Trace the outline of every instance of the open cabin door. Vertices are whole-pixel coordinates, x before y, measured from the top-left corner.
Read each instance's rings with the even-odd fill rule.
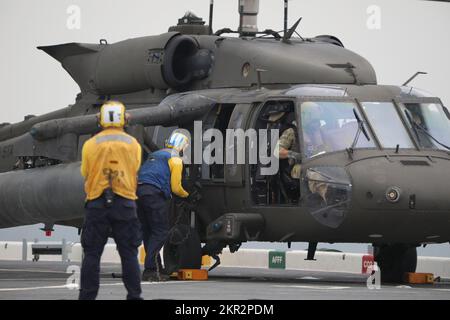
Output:
[[[292,172],[294,171],[295,163],[285,157],[281,157],[281,150],[283,147],[286,151],[300,152],[296,119],[295,101],[291,99],[282,97],[273,97],[264,102],[254,115],[251,125],[256,130],[265,132],[266,139],[262,140],[260,134],[258,134],[258,148],[264,148],[264,150],[258,150],[258,162],[249,166],[250,186],[252,205],[261,206],[297,206],[300,194],[300,184],[299,177],[293,177]],[[261,160],[262,155],[266,158],[264,162]]]
[[[245,142],[245,140],[239,139],[240,131],[244,134],[251,111],[251,104],[237,104],[231,116],[228,126],[224,150],[225,156],[225,183],[227,187],[241,187],[245,185],[245,163],[248,152],[248,147]],[[238,154],[239,149],[245,151],[244,164],[240,160],[242,155]],[[226,161],[231,159],[235,160],[233,164]],[[244,145],[241,144],[244,141]]]

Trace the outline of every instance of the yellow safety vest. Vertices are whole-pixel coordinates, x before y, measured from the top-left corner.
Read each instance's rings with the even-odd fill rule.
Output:
[[[105,189],[107,189],[111,182],[113,192],[118,195],[131,200],[136,200],[137,179],[137,175],[141,162],[141,147],[135,138],[125,133],[122,129],[112,128],[107,128],[87,141],[83,146],[82,155],[81,173],[85,179],[85,184],[86,200],[94,200],[101,196]]]

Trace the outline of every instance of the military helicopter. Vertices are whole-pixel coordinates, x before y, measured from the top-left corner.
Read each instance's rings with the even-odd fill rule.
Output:
[[[81,149],[85,141],[99,131],[96,115],[104,102],[111,99],[123,101],[132,116],[127,131],[141,142],[145,156],[161,147],[174,128],[184,129],[193,136],[191,149],[201,153],[211,146],[213,139],[201,139],[209,129],[223,136],[241,130],[245,136],[232,136],[230,141],[244,149],[244,161],[194,161],[186,165],[185,184],[200,195],[194,202],[172,200],[171,211],[173,227],[164,251],[166,269],[200,268],[202,254],[216,257],[227,245],[233,253],[246,241],[285,242],[309,242],[308,259],[313,260],[318,242],[372,243],[375,247],[375,258],[386,281],[401,281],[404,272],[414,272],[417,261],[417,245],[450,242],[450,199],[447,193],[450,176],[450,113],[439,98],[408,85],[416,75],[400,86],[378,85],[374,68],[366,59],[347,49],[337,37],[326,35],[305,39],[296,33],[300,19],[289,29],[287,19],[288,1],[284,0],[285,8],[284,30],[280,32],[268,29],[259,32],[257,25],[259,0],[239,0],[240,23],[237,32],[227,28],[214,32],[212,28],[214,4],[211,0],[209,25],[190,12],[164,34],[133,39],[111,44],[104,40],[97,44],[72,43],[38,47],[62,64],[81,89],[74,105],[40,116],[29,116],[21,123],[0,125],[0,228],[45,223],[45,231],[53,230],[54,224],[81,228],[84,214],[84,193],[80,167]],[[269,156],[277,154],[277,143],[257,136],[253,142],[247,134],[251,129],[277,133],[277,138],[289,127],[299,155],[294,159],[279,159],[279,171],[264,175],[271,163],[247,160],[255,149]],[[225,160],[237,151],[226,148],[220,153],[217,149],[210,154],[216,158]],[[300,168],[297,180],[285,174],[293,165]]]

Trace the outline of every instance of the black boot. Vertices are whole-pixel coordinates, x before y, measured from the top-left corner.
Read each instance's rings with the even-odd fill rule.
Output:
[[[157,282],[161,282],[170,280],[170,276],[167,275],[161,272],[158,274],[155,270],[145,269],[142,276],[142,281]]]

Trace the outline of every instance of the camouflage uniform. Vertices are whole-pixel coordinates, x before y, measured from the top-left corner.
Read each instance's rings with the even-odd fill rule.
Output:
[[[291,150],[297,152],[299,152],[299,147],[295,131],[293,128],[288,128],[288,129],[284,131],[279,140],[279,147],[287,150]],[[288,159],[290,167],[291,166],[293,166],[291,172],[291,177],[294,179],[300,179],[301,168],[301,164],[295,164],[295,161],[292,159]]]
[[[329,186],[325,183],[320,181],[313,181],[316,180],[323,180],[320,174],[309,170],[307,175],[308,181],[308,186],[311,192],[319,194],[326,203],[326,194]],[[295,130],[293,128],[289,128],[283,132],[279,140],[279,147],[287,150],[291,150],[297,152],[300,150],[297,139]],[[292,159],[288,159],[290,165],[293,166],[291,172],[291,177],[294,179],[300,179],[301,173],[301,165],[297,163]],[[313,148],[316,150],[311,150],[316,154],[327,149],[323,146],[319,146],[318,148]]]

